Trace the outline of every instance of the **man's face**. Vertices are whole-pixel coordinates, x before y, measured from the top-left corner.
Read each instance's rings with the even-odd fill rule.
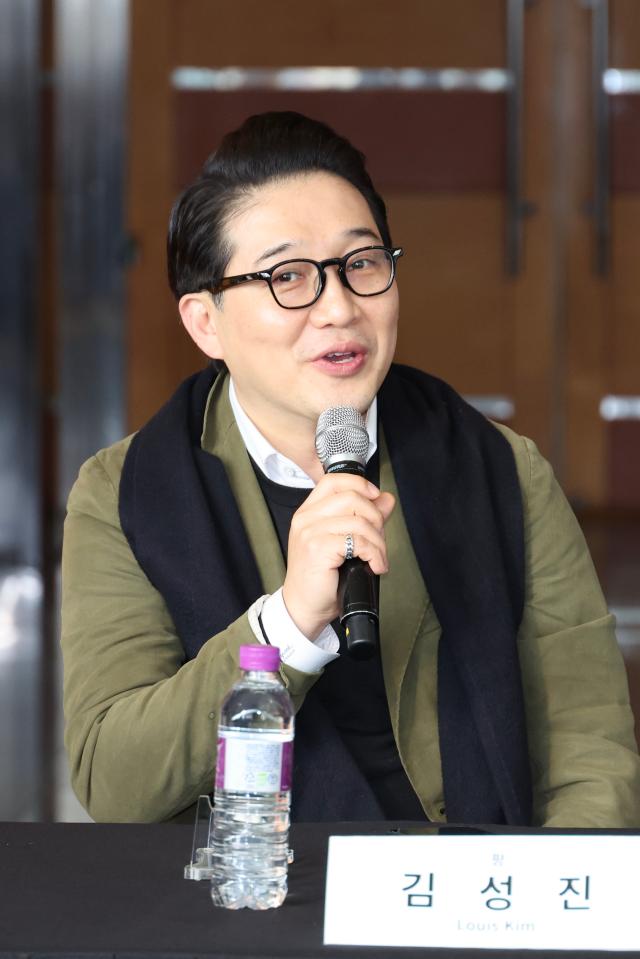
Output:
[[[329,406],[350,405],[366,411],[389,368],[395,349],[399,301],[396,282],[384,294],[360,298],[341,284],[335,267],[328,266],[325,289],[319,299],[309,307],[287,310],[276,304],[266,281],[251,282],[225,291],[222,308],[212,314],[217,334],[216,358],[225,360],[234,380],[240,402],[251,419],[266,436],[282,435],[283,430],[314,428],[320,413]],[[247,204],[229,222],[228,235],[233,253],[225,275],[234,275],[265,269],[284,260],[299,258],[321,259],[340,257],[357,248],[383,243],[365,199],[350,183],[335,175],[319,172],[268,184],[254,192]]]

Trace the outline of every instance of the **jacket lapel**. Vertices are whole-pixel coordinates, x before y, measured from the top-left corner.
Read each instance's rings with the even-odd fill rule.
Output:
[[[202,456],[216,459],[222,464],[242,519],[244,530],[262,582],[262,592],[272,594],[283,584],[285,573],[284,561],[270,515],[234,417],[228,395],[228,376],[219,376],[210,395],[205,416],[205,424],[202,437]]]
[[[395,737],[398,742],[398,721],[401,688],[421,624],[431,604],[415,558],[408,534],[383,431],[379,429],[380,464],[380,488],[393,494],[396,499],[396,506],[385,528],[390,572],[380,579],[380,622],[381,652],[385,685]]]

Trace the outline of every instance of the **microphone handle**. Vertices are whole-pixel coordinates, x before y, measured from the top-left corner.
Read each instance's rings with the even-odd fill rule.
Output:
[[[338,594],[341,609],[340,622],[345,629],[348,654],[354,659],[363,660],[372,658],[377,652],[379,644],[379,630],[378,603],[379,579],[371,570],[368,564],[357,558],[344,561],[340,568]]]
[[[379,578],[371,570],[369,565],[358,558],[344,561],[340,568],[338,594],[341,609],[340,622],[345,629],[348,654],[354,659],[363,660],[372,658],[377,652],[379,644],[379,619],[378,612]],[[326,473],[347,473],[364,476],[365,470],[362,464],[346,456],[326,467]]]

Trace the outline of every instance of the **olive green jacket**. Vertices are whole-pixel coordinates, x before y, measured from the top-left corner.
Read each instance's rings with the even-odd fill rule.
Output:
[[[119,524],[118,483],[130,438],[92,456],[84,465],[69,498],[63,553],[62,634],[64,665],[65,738],[74,790],[93,818],[103,821],[156,821],[177,817],[213,786],[216,756],[216,729],[221,700],[237,677],[238,646],[256,641],[246,613],[204,645],[195,659],[185,664],[183,649],[163,599],[140,569]],[[613,617],[608,614],[580,529],[548,465],[531,442],[499,426],[513,448],[522,491],[525,522],[526,586],[524,615],[518,637],[534,790],[534,824],[607,827],[640,825],[640,762],[636,749],[624,666],[616,643]],[[392,724],[402,762],[430,820],[445,820],[438,737],[436,667],[440,628],[420,574],[399,503],[386,527],[390,572],[382,579],[380,599],[382,665]],[[285,569],[273,525],[219,378],[209,398],[201,445],[224,461],[267,593],[282,586]],[[320,674],[305,674],[285,666],[282,674],[298,707]],[[380,487],[398,494],[382,435]]]

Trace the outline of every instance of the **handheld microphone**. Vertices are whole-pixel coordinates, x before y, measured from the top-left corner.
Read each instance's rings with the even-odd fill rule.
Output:
[[[340,622],[345,628],[348,654],[354,658],[362,660],[371,658],[377,651],[379,640],[379,621],[378,606],[379,578],[371,571],[369,564],[356,557],[345,561],[340,568],[338,595],[341,607]],[[364,476],[369,443],[369,439],[364,418],[357,409],[350,407],[335,407],[325,410],[319,417],[316,433],[316,449],[325,473],[341,472]]]

